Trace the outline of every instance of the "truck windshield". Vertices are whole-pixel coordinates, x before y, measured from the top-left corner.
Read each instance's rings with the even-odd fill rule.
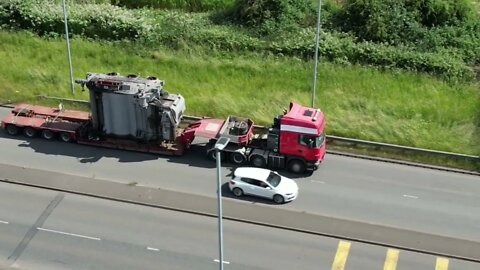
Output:
[[[315,146],[313,147],[320,147],[323,143],[325,139],[325,134],[322,132],[320,135],[315,138]]]
[[[271,171],[267,179],[266,180],[271,186],[276,187],[280,184],[281,178],[279,175]]]
[[[299,136],[300,141],[300,145],[301,144],[308,146],[310,148],[316,148],[320,147],[323,143],[325,139],[325,135],[326,134],[322,133],[318,136],[314,136],[302,135]]]

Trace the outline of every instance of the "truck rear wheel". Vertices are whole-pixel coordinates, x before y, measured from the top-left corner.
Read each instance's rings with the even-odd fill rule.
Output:
[[[291,160],[288,164],[288,169],[292,172],[297,174],[301,174],[305,172],[306,168],[306,166],[304,162],[300,160],[294,159],[295,160]]]
[[[230,154],[230,161],[235,164],[238,165],[240,165],[244,163],[245,161],[245,157],[242,153],[236,152],[234,152]]]
[[[253,166],[258,167],[265,167],[266,163],[265,159],[261,156],[257,155],[250,157],[250,162]]]
[[[8,124],[5,129],[6,129],[7,134],[8,134],[12,136],[14,136],[18,134],[19,130],[20,129],[16,126],[12,124]]]
[[[216,160],[216,150],[212,150],[207,153],[208,158],[212,160]],[[224,161],[226,157],[226,153],[221,151],[220,152],[220,160],[223,161]]]
[[[43,130],[41,134],[42,138],[46,139],[47,140],[52,140],[54,137],[54,132],[53,132],[50,130]]]
[[[35,137],[36,133],[36,130],[30,127],[25,127],[23,131],[23,134],[27,137],[31,138]]]

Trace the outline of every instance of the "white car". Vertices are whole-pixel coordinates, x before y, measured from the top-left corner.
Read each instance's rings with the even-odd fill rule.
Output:
[[[292,201],[298,196],[298,187],[295,181],[286,177],[280,175],[276,172],[267,169],[248,167],[240,167],[235,170],[232,175],[232,178],[229,182],[229,188],[235,196],[239,197],[243,195],[251,195],[271,199],[276,203],[280,204],[285,202]]]

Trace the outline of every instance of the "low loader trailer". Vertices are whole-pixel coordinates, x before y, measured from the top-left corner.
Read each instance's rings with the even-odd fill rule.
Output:
[[[263,132],[255,132],[253,120],[244,117],[230,116],[225,119],[205,118],[189,123],[184,122],[185,100],[181,95],[170,93],[163,89],[164,82],[154,77],[141,78],[135,75],[122,76],[116,73],[87,73],[86,78],[75,81],[89,89],[90,112],[64,109],[61,104],[58,108],[54,108],[30,104],[18,104],[1,121],[1,127],[11,136],[22,134],[28,138],[39,136],[47,140],[58,139],[65,142],[159,154],[175,155],[182,156],[197,137],[206,139],[208,143],[204,146],[206,155],[209,159],[216,159],[214,145],[220,137],[228,137],[231,141],[221,152],[221,158],[239,166],[247,164],[258,167],[267,167],[277,169],[287,169],[292,172],[299,173],[316,170],[325,157],[325,117],[321,110],[292,103],[282,115],[275,116],[271,127]]]

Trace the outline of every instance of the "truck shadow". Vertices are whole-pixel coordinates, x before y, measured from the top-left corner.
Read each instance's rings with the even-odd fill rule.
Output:
[[[82,145],[73,143],[66,143],[56,140],[49,141],[41,138],[28,138],[22,135],[14,136],[10,136],[4,132],[0,132],[0,139],[18,140],[18,147],[27,147],[32,149],[37,153],[47,155],[66,156],[76,158],[81,163],[93,163],[97,162],[103,158],[115,158],[121,163],[127,163],[147,161],[158,160],[163,160],[170,163],[184,164],[190,167],[215,168],[217,163],[207,158],[203,144],[195,144],[190,147],[183,156],[172,156],[137,152],[133,151],[105,148],[86,145]],[[290,178],[302,178],[309,175],[307,174],[299,175],[290,173],[280,169],[279,173]],[[226,161],[222,161],[222,170],[229,169],[231,174],[236,167]],[[249,166],[247,163],[243,166]]]

